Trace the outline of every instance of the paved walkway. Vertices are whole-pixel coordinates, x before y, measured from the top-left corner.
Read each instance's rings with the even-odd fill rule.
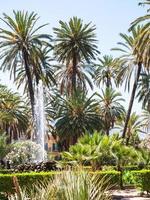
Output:
[[[150,197],[146,197],[146,196],[141,197],[139,192],[138,192],[134,189],[127,189],[129,190],[125,189],[127,190],[117,190],[112,192],[113,198],[113,200],[150,200]]]

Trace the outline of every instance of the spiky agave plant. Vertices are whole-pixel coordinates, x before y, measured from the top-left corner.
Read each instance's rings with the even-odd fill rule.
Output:
[[[68,200],[109,200],[111,199],[111,195],[108,191],[110,187],[109,184],[109,180],[105,177],[101,178],[97,175],[93,174],[89,174],[88,172],[82,171],[67,171],[57,175],[52,179],[45,183],[39,183],[39,184],[35,186],[35,192],[29,195],[27,195],[23,192],[19,194],[23,194],[23,197],[12,196],[8,199],[10,200],[60,200],[58,199]]]

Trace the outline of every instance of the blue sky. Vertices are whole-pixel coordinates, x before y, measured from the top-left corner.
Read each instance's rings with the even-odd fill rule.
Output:
[[[101,52],[105,54],[109,54],[109,49],[115,46],[116,42],[120,40],[118,34],[121,32],[126,32],[129,27],[130,23],[137,17],[141,16],[145,13],[145,9],[137,5],[140,0],[74,0],[76,1],[68,0],[53,0],[55,1],[47,0],[26,0],[22,1],[18,0],[6,0],[1,2],[0,11],[0,16],[4,12],[11,15],[13,10],[24,10],[33,11],[37,12],[40,17],[40,23],[49,23],[49,25],[43,30],[52,34],[52,27],[58,27],[58,20],[67,20],[73,16],[77,16],[81,18],[86,22],[92,21],[96,25],[97,29],[97,35],[99,42],[99,47]]]
[[[53,35],[52,27],[57,27],[59,20],[63,20],[68,21],[69,18],[73,16],[77,16],[81,18],[86,22],[92,21],[92,23],[96,25],[97,29],[97,37],[99,41],[98,45],[100,50],[102,54],[111,54],[115,55],[115,53],[109,50],[117,45],[115,44],[120,41],[119,32],[126,33],[128,29],[131,22],[136,18],[145,14],[145,8],[138,6],[139,0],[77,0],[73,1],[69,0],[53,0],[55,1],[47,0],[23,0],[25,1],[17,0],[6,0],[1,2],[0,11],[0,17],[4,12],[12,16],[12,10],[24,10],[33,11],[37,12],[40,17],[39,23],[41,24],[45,23],[49,23],[49,25],[43,29],[43,32],[49,33]],[[0,73],[1,82],[6,84],[11,88],[15,89],[11,81],[9,81],[9,77],[8,72],[4,74]],[[136,103],[133,110],[137,110],[137,105]],[[128,93],[123,95],[128,99]],[[4,26],[3,25],[0,21],[0,26]]]

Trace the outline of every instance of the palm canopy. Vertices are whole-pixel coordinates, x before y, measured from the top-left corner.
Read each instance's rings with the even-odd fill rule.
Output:
[[[95,33],[96,27],[91,25],[91,23],[85,24],[83,24],[83,22],[80,18],[74,17],[70,19],[69,23],[64,22],[60,20],[60,28],[54,28],[54,32],[56,36],[55,40],[56,44],[54,48],[54,50],[56,57],[60,63],[62,63],[66,65],[66,70],[67,76],[66,80],[69,82],[68,85],[71,85],[71,90],[75,90],[77,87],[77,83],[75,82],[82,81],[83,74],[80,71],[81,63],[85,62],[87,63],[91,63],[91,59],[92,60],[96,59],[96,55],[100,52],[97,49],[97,42]]]
[[[132,28],[133,27],[138,24],[138,23],[143,22],[150,19],[150,13],[149,15],[150,9],[148,9],[147,12],[148,13],[144,16],[138,18],[133,22],[131,24],[131,30]],[[144,0],[146,1],[142,1],[138,4],[143,6],[148,5],[149,7],[150,3],[150,0]]]
[[[99,107],[98,103],[94,98],[95,95],[90,96],[92,97],[87,97],[86,94],[80,91],[77,91],[74,95],[66,99],[62,98],[60,99],[61,101],[58,109],[58,113],[56,117],[56,122],[55,127],[56,125],[56,131],[62,141],[65,139],[69,139],[69,140],[73,137],[74,141],[70,143],[75,143],[78,137],[85,133],[86,131],[93,132],[93,130],[98,130],[102,127],[100,116]]]
[[[142,108],[144,109],[148,109],[146,110],[150,111],[150,75],[149,73],[145,73],[143,74],[142,74],[139,80],[138,89],[137,97],[140,103],[141,101],[142,103]]]
[[[139,59],[139,54],[134,52],[134,50],[137,44],[139,37],[139,36],[142,31],[142,27],[140,26],[133,28],[130,34],[124,34],[120,33],[120,35],[122,40],[123,41],[118,43],[118,46],[119,47],[111,49],[113,50],[121,52],[123,54],[119,57],[120,61],[120,68],[118,72],[117,78],[118,82],[123,83],[124,80],[125,82],[125,90],[127,87],[129,91],[130,88],[131,78],[133,74],[136,74],[138,69],[138,63],[142,63],[142,60],[141,55]]]
[[[134,51],[136,54],[139,50],[140,48],[140,54],[142,54],[144,66],[149,70],[150,66],[150,57],[149,59],[150,43],[149,39],[150,31],[150,25],[149,21],[150,17],[149,11],[150,13],[150,9],[148,9],[146,15],[138,18],[133,22],[132,23],[130,29],[131,30],[133,30],[135,26],[136,26],[141,23],[144,24],[141,32],[139,36],[139,39],[136,46],[135,47]],[[145,1],[138,4],[143,5],[148,5],[148,6],[150,5],[150,1],[148,0]]]
[[[148,133],[150,132],[150,111],[148,110],[143,110],[141,117],[142,116],[143,125],[143,129]]]
[[[33,59],[34,57],[34,66],[31,70],[31,74],[33,86],[35,88],[36,85],[38,84],[39,80],[42,80],[44,86],[48,87],[52,86],[56,84],[56,81],[54,77],[54,68],[51,63],[53,60],[50,56],[50,54],[51,48],[47,47],[45,47],[41,49],[39,53],[32,57]],[[15,80],[14,80],[18,87],[22,87],[23,83],[25,85],[24,90],[24,92],[28,91],[28,83],[26,75],[26,72],[24,68],[21,67],[23,66],[18,66],[18,68],[16,71],[17,76],[16,74]]]
[[[66,68],[66,66],[65,65],[61,66],[63,65],[59,66],[57,66],[57,71],[55,73],[56,78],[57,82],[60,87],[60,91],[62,95],[64,93],[68,94],[71,94],[72,92],[73,87],[72,82],[72,67],[71,65]],[[77,66],[76,67],[76,79],[77,77],[76,84],[76,88],[82,90],[82,91],[86,91],[88,87],[88,86],[92,89],[93,89],[93,85],[91,79],[94,73],[94,71],[92,67],[88,65],[81,64]]]
[[[6,86],[4,86],[0,85],[0,128],[1,132],[6,132],[7,136],[8,134],[11,142],[11,139],[17,139],[23,134],[25,135],[27,132],[28,127],[29,123],[29,112],[27,107],[20,97],[17,93],[13,93],[12,91],[8,90]]]
[[[95,78],[96,85],[100,87],[101,85],[101,84],[106,86],[107,87],[112,87],[112,83],[115,82],[116,84],[116,77],[118,69],[119,60],[118,59],[114,59],[112,56],[106,55],[104,56],[102,57],[104,58],[99,58],[98,61],[99,59],[99,64],[97,64],[97,69],[96,67],[95,73],[94,80]]]
[[[114,127],[114,125],[115,121],[119,118],[124,111],[124,107],[121,104],[122,100],[123,101],[125,100],[122,98],[120,93],[116,92],[111,88],[106,88],[104,92],[104,90],[102,90],[102,94],[99,95],[100,99],[99,98],[100,106],[100,110],[102,117],[102,118],[104,125],[104,130],[105,130],[107,135],[109,135],[110,129]]]
[[[33,11],[32,13],[17,11],[18,12],[13,11],[14,17],[15,18],[12,18],[6,14],[3,14],[3,18],[1,18],[1,21],[3,21],[7,27],[7,29],[1,28],[0,29],[0,59],[2,59],[1,69],[4,70],[2,71],[8,70],[10,71],[12,76],[13,74],[16,78],[16,76],[18,68],[23,67],[21,68],[25,69],[28,85],[28,87],[31,103],[33,115],[34,113],[34,92],[31,73],[35,73],[35,76],[39,75],[36,71],[40,72],[40,69],[36,70],[35,71],[35,67],[39,67],[40,66],[35,64],[35,60],[40,53],[41,53],[41,49],[43,45],[48,45],[49,40],[51,40],[51,36],[50,36],[46,34],[39,34],[38,32],[41,28],[45,26],[46,25],[42,25],[36,28],[36,24],[38,19],[37,15]],[[40,59],[40,57],[37,58]]]
[[[139,115],[138,115],[134,112],[133,112],[130,117],[128,124],[126,133],[127,137],[127,143],[131,141],[129,140],[133,140],[131,142],[137,143],[135,142],[139,141],[139,133],[144,133],[143,128],[144,123],[141,120]],[[123,129],[125,124],[126,115],[126,112],[125,111],[117,121],[116,124],[118,129],[119,128],[123,133]]]
[[[96,36],[94,32],[97,28],[95,26],[91,26],[91,23],[85,24],[83,24],[83,22],[80,18],[74,17],[70,19],[69,23],[63,22],[64,21],[59,21],[61,27],[59,28],[54,28],[54,32],[56,36],[55,42],[56,40],[55,50],[54,48],[57,57],[59,61],[64,63],[65,62],[69,63],[73,61],[74,56],[78,64],[80,62],[84,59],[89,63],[91,59],[95,59],[95,55],[100,52],[97,49],[97,47],[96,42],[97,44]]]

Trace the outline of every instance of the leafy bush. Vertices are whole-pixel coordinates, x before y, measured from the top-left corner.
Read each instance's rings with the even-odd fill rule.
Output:
[[[150,193],[150,170],[140,170],[138,171],[132,171],[132,173],[135,179],[136,185],[137,186],[144,192],[145,191],[148,193]]]
[[[5,159],[9,161],[11,166],[15,166],[15,165],[28,163],[33,162],[37,162],[39,160],[39,156],[43,150],[42,149],[40,145],[35,143],[36,142],[28,141],[25,141],[21,142],[17,142],[12,145],[12,147],[11,152],[6,155]]]
[[[124,171],[123,174],[122,179],[123,177],[123,185],[127,186],[132,185],[136,184],[135,183],[135,179],[132,173],[132,171]]]
[[[138,158],[138,153],[133,147],[124,145],[122,142],[122,140],[118,138],[118,135],[114,135],[110,136],[103,135],[97,132],[95,132],[92,136],[89,134],[87,134],[80,138],[77,143],[69,148],[69,152],[63,152],[62,155],[65,161],[75,161],[80,164],[83,164],[88,161],[91,165],[94,171],[95,170],[103,169],[102,168],[103,165],[117,165],[117,169],[120,171],[124,165],[130,164],[134,164],[137,162]]]

